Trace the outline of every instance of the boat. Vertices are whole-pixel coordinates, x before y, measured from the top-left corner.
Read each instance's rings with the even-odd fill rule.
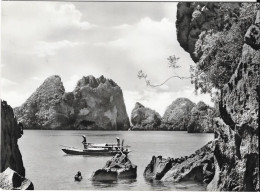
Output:
[[[108,144],[106,143],[98,144],[92,143],[88,143],[86,142],[86,138],[87,137],[83,136],[84,139],[82,143],[84,147],[85,148],[81,149],[73,147],[65,146],[61,145],[62,147],[62,151],[70,155],[81,155],[106,156],[113,156],[117,154],[118,153],[129,154],[127,153],[132,152],[128,149],[130,146],[123,146],[124,140],[122,140],[122,144],[120,144],[120,140],[121,139],[117,138],[117,143]]]

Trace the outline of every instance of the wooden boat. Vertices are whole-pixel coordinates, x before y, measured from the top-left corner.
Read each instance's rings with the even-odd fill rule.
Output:
[[[83,149],[75,148],[76,147],[62,146],[62,151],[70,155],[82,155],[105,156],[113,156],[118,153],[129,154],[127,153],[132,152],[127,148],[131,146],[124,146],[123,144],[124,140],[120,146],[120,141],[117,137],[118,143],[110,144],[97,144],[84,142],[85,140],[84,136],[83,135],[84,141],[82,142],[84,147]]]

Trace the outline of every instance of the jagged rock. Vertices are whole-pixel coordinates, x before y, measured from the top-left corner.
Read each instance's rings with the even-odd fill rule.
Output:
[[[214,18],[208,18],[208,21],[213,21],[212,25],[203,29],[201,24],[195,23],[191,29],[191,22],[195,6],[202,3],[180,3],[178,6],[177,20],[176,24],[178,40],[183,48],[190,53],[194,61],[197,62],[203,54],[203,45],[201,50],[196,50],[198,54],[194,55],[194,47],[197,42],[199,34],[213,33],[210,35],[217,41],[220,36],[215,34],[228,30],[232,26],[232,22],[236,23],[239,18],[243,20],[240,30],[245,30],[245,24],[248,25],[251,20],[252,13],[256,13],[256,18],[255,22],[248,30],[245,34],[244,38],[235,39],[242,45],[244,39],[245,43],[241,49],[241,57],[229,65],[237,66],[230,79],[221,90],[221,97],[219,103],[219,108],[220,118],[216,119],[215,135],[216,139],[214,153],[215,174],[214,177],[207,187],[208,190],[221,191],[259,191],[259,98],[260,88],[259,84],[260,80],[259,75],[260,71],[259,62],[260,58],[259,45],[259,6],[257,9],[257,4],[244,4],[234,3],[230,4],[222,3],[212,3],[217,6],[215,10],[209,9],[216,14]],[[209,52],[219,50],[212,50],[208,46]],[[203,44],[204,39],[200,38],[201,44]],[[246,16],[241,18],[240,14]],[[196,17],[201,17],[198,13]],[[196,31],[197,35],[193,35]],[[234,51],[231,48],[230,52]],[[237,9],[241,6],[241,9]],[[203,11],[199,8],[202,13]]]
[[[146,168],[144,172],[144,177],[147,179],[152,179],[164,181],[170,181],[174,182],[185,181],[195,181],[209,183],[212,179],[214,175],[213,147],[213,142],[209,142],[209,143],[200,149],[195,152],[195,153],[188,157],[183,157],[174,159],[170,158],[165,159],[160,156],[157,157],[153,156],[151,161]]]
[[[191,111],[195,104],[188,99],[186,98],[178,98],[169,106],[167,108],[163,116],[161,129],[171,130],[178,131],[186,131],[189,121],[191,115]]]
[[[121,88],[113,81],[111,79],[107,79],[102,76],[98,78],[91,76],[84,77],[78,81],[75,89],[71,92],[66,93],[60,78],[57,74],[46,79],[42,85],[32,94],[22,106],[15,109],[15,113],[19,121],[23,123],[25,128],[30,129],[93,129],[116,130],[127,130],[130,126],[129,120],[127,115]]]
[[[1,101],[1,155],[0,160],[1,164],[0,171],[1,172],[5,170],[9,167],[14,170],[19,174],[22,176],[25,176],[25,170],[22,159],[18,144],[18,140],[22,135],[22,131],[20,127],[18,126],[16,118],[14,116],[13,109],[8,105],[6,101]]]
[[[141,104],[137,102],[135,105],[134,109],[132,110],[131,117],[131,121],[133,125],[132,130],[157,130],[159,125],[161,124],[161,116],[155,111],[145,107]]]
[[[8,167],[4,172],[0,173],[0,188],[4,190],[33,190],[34,188],[34,187],[33,183],[29,180],[20,175],[19,174]]]
[[[191,111],[191,116],[187,129],[188,133],[202,133],[204,132],[209,133],[213,133],[214,129],[214,124],[213,120],[215,116],[214,113],[214,109],[205,104],[204,102],[200,101]]]
[[[158,157],[153,156],[151,161],[145,169],[144,173],[144,177],[147,179],[153,179],[160,180],[171,167],[172,169],[172,163],[177,161],[170,158],[164,159],[166,158],[162,158],[162,156],[158,156]]]
[[[116,181],[118,179],[118,175],[117,171],[106,169],[99,169],[93,173],[92,178],[93,181]]]
[[[260,80],[259,75],[260,71],[259,66],[260,52],[253,49],[247,45],[244,45],[242,59],[235,73],[227,85],[223,89],[219,108],[221,117],[223,119],[217,119],[217,123],[216,134],[218,138],[214,152],[216,163],[216,175],[208,187],[209,190],[221,190],[252,191],[259,191],[259,148],[258,144],[259,134],[259,82]]]
[[[111,160],[107,161],[107,162],[104,168],[100,169],[99,169],[92,174],[92,180],[95,181],[108,181],[120,179],[135,179],[137,176],[137,166],[131,163],[131,162],[127,156],[128,155],[122,154],[116,154]]]

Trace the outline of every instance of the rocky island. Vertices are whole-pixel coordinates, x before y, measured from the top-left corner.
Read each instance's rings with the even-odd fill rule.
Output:
[[[137,102],[131,114],[131,120],[132,126],[131,130],[150,130],[157,131],[155,130],[163,131],[161,130],[168,131],[186,131],[189,133],[213,133],[214,129],[213,120],[216,115],[215,109],[205,104],[204,102],[200,101],[197,105],[188,99],[186,98],[178,98],[172,102],[172,104],[168,106],[162,118],[158,112],[142,105],[141,103]]]
[[[23,123],[25,129],[74,129],[97,130],[127,130],[130,126],[129,120],[126,109],[121,88],[112,80],[102,76],[98,78],[91,76],[84,77],[79,80],[75,88],[72,92],[66,92],[60,77],[55,75],[46,79],[42,85],[31,95],[21,107],[15,108],[15,114],[17,117],[18,121]]]
[[[174,100],[171,105],[168,106],[163,116],[163,126],[162,124],[163,129],[171,130],[176,131],[187,131],[187,128],[191,114],[190,112],[195,105],[196,104],[186,98],[179,98],[175,100]]]
[[[137,102],[135,105],[134,109],[132,110],[131,117],[131,121],[133,125],[134,126],[130,129],[133,130],[158,130],[161,123],[161,117],[158,112],[149,108],[143,106],[141,103]]]

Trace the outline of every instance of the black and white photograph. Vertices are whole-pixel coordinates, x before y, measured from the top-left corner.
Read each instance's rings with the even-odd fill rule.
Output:
[[[86,0],[36,1],[12,1],[2,0],[1,5],[1,105],[0,190],[72,190],[95,191],[259,191],[259,115],[260,79],[260,2],[164,1],[90,1]]]

